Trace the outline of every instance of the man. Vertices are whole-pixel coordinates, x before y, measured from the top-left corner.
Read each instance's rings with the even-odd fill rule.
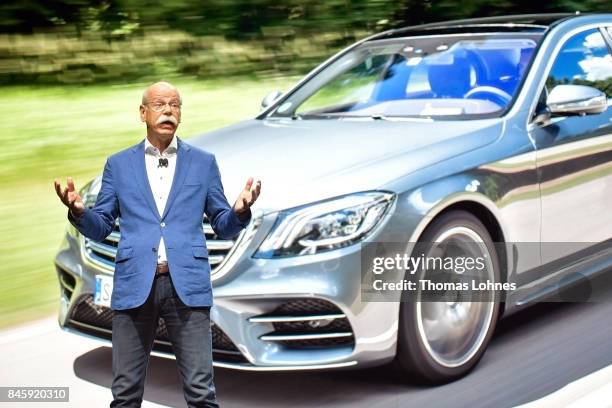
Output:
[[[68,219],[82,234],[95,240],[103,240],[111,233],[116,217],[121,216],[121,238],[116,252],[111,307],[114,312],[112,326],[112,368],[113,374],[111,407],[139,407],[142,403],[146,371],[159,317],[164,319],[182,380],[184,396],[189,407],[218,407],[213,379],[210,309],[213,303],[207,250],[202,229],[203,213],[207,215],[216,234],[222,238],[233,238],[250,222],[251,214],[250,207],[260,194],[261,181],[252,190],[253,178],[249,178],[234,205],[230,207],[224,194],[217,162],[213,154],[186,143],[175,135],[181,116],[181,98],[177,89],[166,81],[152,84],[144,93],[140,110],[141,121],[146,123],[147,135],[143,141],[108,157],[104,169],[101,187],[94,208],[86,208],[70,176],[64,189],[55,181],[55,189],[62,202],[68,207]]]

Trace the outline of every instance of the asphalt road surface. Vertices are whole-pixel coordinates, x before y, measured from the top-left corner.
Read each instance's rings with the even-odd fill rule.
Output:
[[[270,373],[245,372],[215,368],[215,379],[219,401],[222,407],[410,407],[510,407],[539,399],[580,378],[612,364],[612,289],[604,288],[599,301],[584,303],[541,303],[502,321],[490,346],[480,363],[470,375],[453,383],[436,387],[417,386],[395,378],[387,367],[347,371],[322,371]],[[0,335],[3,364],[0,376],[0,386],[30,386],[37,385],[70,386],[70,406],[107,407],[111,399],[111,349],[94,341],[61,331],[52,317],[47,320],[47,329],[43,323],[26,335]],[[184,408],[185,404],[175,361],[152,356],[149,364],[143,407],[169,406]],[[40,407],[41,403],[33,404],[16,403],[17,407]],[[48,406],[61,407],[69,404],[56,403]]]

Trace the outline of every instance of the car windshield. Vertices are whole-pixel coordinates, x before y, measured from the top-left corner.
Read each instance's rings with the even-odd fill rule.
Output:
[[[361,117],[382,118],[399,117],[476,118],[501,115],[516,94],[541,34],[537,33],[513,33],[468,34],[401,38],[365,42],[336,60],[304,84],[285,100],[272,112],[271,117],[292,117],[296,119]]]

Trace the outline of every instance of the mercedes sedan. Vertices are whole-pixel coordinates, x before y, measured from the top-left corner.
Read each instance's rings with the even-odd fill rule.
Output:
[[[214,292],[214,305],[211,311],[214,365],[252,371],[331,369],[389,364],[408,381],[423,379],[437,384],[459,378],[474,368],[489,344],[499,319],[547,297],[576,279],[602,272],[612,266],[612,109],[612,14],[572,15],[516,15],[446,22],[390,30],[359,41],[326,60],[285,93],[273,92],[263,99],[261,112],[254,118],[188,139],[188,143],[216,154],[228,197],[240,190],[245,172],[255,175],[268,186],[255,205],[251,222],[235,239],[219,239],[203,213],[202,219]],[[438,300],[421,298],[415,293],[400,297],[373,292],[367,247],[377,242],[377,254],[392,257],[394,249],[410,250],[418,242],[463,249],[485,260],[487,282],[506,284],[489,299],[470,299],[450,295]],[[60,286],[59,324],[65,331],[110,341],[112,314],[109,304],[116,249],[121,238],[121,218],[112,233],[101,242],[81,236],[70,224],[54,262]],[[164,322],[159,320],[153,355],[173,357]],[[81,196],[93,207],[100,184],[99,176],[83,187]],[[402,281],[406,271],[396,268],[386,275],[389,281]],[[461,242],[478,242],[477,247],[460,246]]]

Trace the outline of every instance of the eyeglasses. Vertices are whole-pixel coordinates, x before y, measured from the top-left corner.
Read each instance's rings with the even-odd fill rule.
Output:
[[[169,105],[172,110],[175,111],[179,111],[181,108],[181,104],[177,102],[161,103],[163,102],[155,102],[151,103],[146,104],[150,106],[151,106],[152,110],[156,112],[160,112],[163,111],[166,105]]]

